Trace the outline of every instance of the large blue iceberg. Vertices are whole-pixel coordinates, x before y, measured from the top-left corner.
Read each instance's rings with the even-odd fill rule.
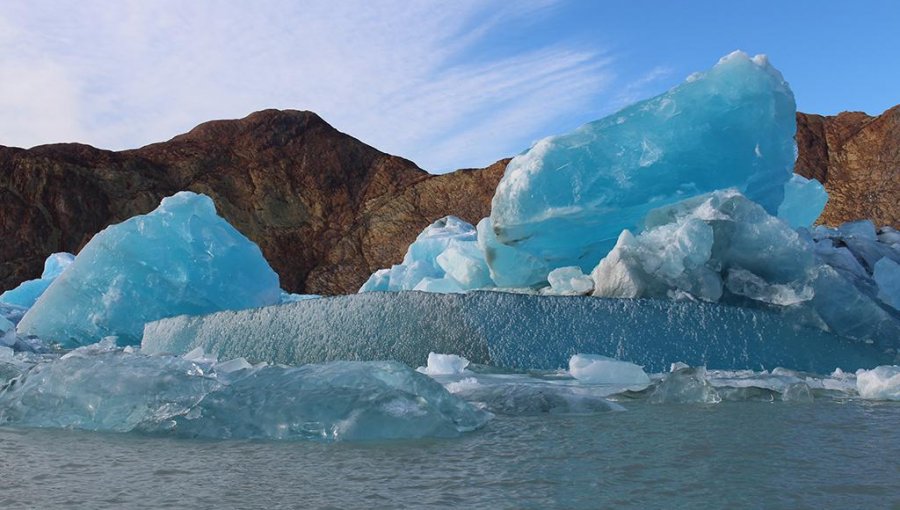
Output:
[[[847,340],[816,329],[803,328],[777,314],[761,310],[705,303],[644,299],[613,299],[528,295],[499,292],[474,292],[463,294],[441,294],[421,292],[374,292],[312,300],[258,309],[222,312],[200,317],[182,316],[149,323],[143,332],[142,351],[149,354],[188,352],[198,347],[222,359],[242,357],[254,362],[297,364],[338,360],[397,360],[414,367],[426,364],[430,352],[460,354],[474,363],[514,369],[555,369],[567,367],[572,354],[594,353],[631,361],[659,373],[675,362],[739,369],[784,366],[826,374],[835,368],[869,368],[892,361],[893,357],[871,346]]]
[[[453,437],[483,425],[490,416],[447,392],[439,383],[397,362],[338,362],[298,367],[255,366],[239,359],[219,364],[211,360],[164,356],[151,356],[98,344],[73,351],[57,360],[44,360],[21,368],[11,383],[2,379],[4,362],[0,358],[0,424],[31,427],[57,427],[120,432],[132,431],[201,438],[296,439],[324,441],[438,437]]]
[[[258,247],[216,214],[215,206],[208,196],[182,192],[163,200],[156,210],[107,228],[93,237],[67,269],[57,277],[18,324],[19,335],[32,335],[67,346],[76,346],[95,342],[107,336],[117,336],[120,344],[139,344],[144,324],[157,319],[182,314],[201,314],[228,309],[239,309],[280,303],[281,293],[278,277],[267,263]]]
[[[734,187],[773,215],[777,212],[795,160],[795,103],[790,87],[764,56],[750,57],[737,51],[723,59],[708,72],[692,75],[685,83],[657,97],[630,106],[617,113],[584,126],[567,134],[546,138],[510,162],[493,198],[490,220],[482,229],[492,231],[493,236],[482,241],[488,243],[487,261],[499,285],[523,287],[543,282],[550,269],[566,266],[578,266],[588,273],[613,246],[623,229],[638,230],[648,211],[705,192]]]

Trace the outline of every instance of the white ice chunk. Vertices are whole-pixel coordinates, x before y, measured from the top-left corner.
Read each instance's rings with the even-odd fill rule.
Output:
[[[585,383],[631,385],[645,387],[651,382],[649,377],[640,366],[632,363],[594,354],[576,354],[569,360],[569,372],[574,378]]]
[[[432,352],[428,354],[427,367],[418,367],[418,371],[427,375],[446,375],[463,374],[470,361],[460,356],[452,354],[440,354]]]
[[[544,294],[561,295],[583,295],[590,294],[593,290],[594,284],[593,280],[589,275],[585,275],[578,266],[569,266],[555,269],[549,273],[547,279],[550,284],[550,288],[544,290]]]
[[[872,370],[859,370],[857,373],[857,391],[862,398],[873,400],[887,400],[900,401],[900,366],[894,365],[886,366],[879,366]]]

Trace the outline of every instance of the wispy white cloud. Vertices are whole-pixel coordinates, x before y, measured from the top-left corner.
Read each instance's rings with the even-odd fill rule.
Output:
[[[559,0],[488,3],[477,0],[446,2],[385,0],[220,2],[216,1],[99,1],[6,0],[0,10],[0,144],[25,146],[60,141],[80,141],[112,149],[134,147],[168,138],[206,119],[239,117],[267,107],[315,110],[335,126],[383,150],[410,158],[433,171],[485,164],[522,148],[552,123],[580,109],[608,86],[613,75],[608,54],[558,41],[548,46],[497,53],[489,46],[510,26],[537,23]]]

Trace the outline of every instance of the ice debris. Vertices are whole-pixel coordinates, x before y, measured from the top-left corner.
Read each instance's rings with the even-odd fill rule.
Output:
[[[4,304],[25,309],[30,308],[57,277],[71,264],[75,257],[69,253],[61,252],[50,255],[45,261],[43,273],[40,278],[26,281],[22,283],[16,288],[3,292],[0,296],[0,304]]]
[[[490,222],[484,227],[494,235],[478,239],[488,245],[487,260],[499,286],[527,286],[543,282],[551,269],[577,265],[587,273],[609,252],[624,229],[636,229],[649,210],[717,189],[735,187],[771,214],[776,214],[794,163],[795,103],[790,87],[763,56],[750,57],[739,51],[726,56],[708,72],[693,75],[687,82],[657,97],[630,106],[617,113],[566,134],[543,139],[510,162],[493,198]],[[519,259],[530,260],[530,264],[520,264]]]
[[[171,356],[148,356],[108,344],[79,349],[62,358],[19,367],[20,373],[0,390],[0,424],[28,427],[59,427],[101,431],[136,432],[203,438],[285,439],[327,441],[436,437],[453,437],[483,425],[491,416],[447,392],[440,384],[397,362],[339,362],[295,367],[273,366],[252,367],[245,361],[218,363],[206,359],[194,360]]]
[[[784,194],[784,200],[778,208],[777,216],[793,228],[810,227],[821,214],[828,200],[828,194],[823,185],[815,179],[808,179],[798,174],[793,174],[790,179],[785,185]]]
[[[650,402],[660,404],[682,403],[715,404],[721,402],[722,398],[714,386],[707,380],[705,367],[689,367],[685,368],[679,368],[666,376],[654,389],[649,398]]]
[[[567,266],[569,267],[557,268],[550,272],[547,277],[550,287],[542,289],[544,294],[553,295],[583,295],[592,294],[594,283],[591,277],[583,273],[579,267],[575,266]]]
[[[603,356],[590,354],[575,354],[569,361],[569,373],[576,379],[585,383],[600,384],[613,384],[643,387],[648,386],[651,381],[640,365]]]
[[[859,370],[856,375],[856,380],[858,393],[862,398],[874,400],[885,400],[900,401],[900,366],[894,365],[889,366],[879,366],[871,370]]]
[[[215,206],[209,197],[188,192],[180,192],[163,200],[156,210],[109,227],[93,237],[73,262],[49,287],[17,325],[20,333],[58,342],[64,346],[75,346],[95,342],[106,336],[116,335],[123,344],[139,344],[144,324],[157,319],[183,314],[196,315],[220,310],[249,308],[279,303],[281,292],[277,276],[263,257],[258,247],[216,214]]]
[[[900,348],[900,321],[880,304],[875,295],[876,285],[864,266],[854,262],[868,253],[888,256],[875,240],[874,232],[863,240],[850,238],[846,253],[836,251],[832,244],[819,246],[733,189],[714,192],[651,211],[645,220],[646,230],[635,237],[625,229],[614,248],[592,271],[595,296],[624,298],[655,297],[687,298],[745,306],[767,307],[782,310],[791,320],[830,331],[849,338],[873,342],[886,349]]]
[[[430,352],[427,359],[427,366],[418,368],[417,371],[431,376],[436,375],[444,375],[463,374],[470,361],[461,356],[450,354],[441,354]]]
[[[873,278],[878,287],[878,292],[877,297],[883,302],[896,310],[900,311],[900,264],[887,257],[882,257],[873,267]]]
[[[816,329],[799,327],[792,321],[770,311],[691,301],[602,299],[577,296],[544,296],[495,292],[473,292],[465,294],[441,294],[417,292],[379,292],[330,297],[256,309],[222,312],[198,317],[180,316],[147,324],[141,348],[148,353],[187,353],[198,346],[221,359],[243,357],[252,362],[296,364],[345,359],[356,360],[393,359],[417,368],[425,363],[430,353],[456,353],[475,364],[514,369],[556,369],[568,367],[569,358],[576,353],[605,353],[643,365],[647,371],[663,371],[674,361],[725,368],[758,368],[762,366],[785,366],[824,373],[839,365],[852,370],[894,362],[893,356],[871,346],[843,339]]]
[[[359,292],[382,291],[417,290],[442,293],[455,292],[493,286],[487,265],[477,244],[475,227],[454,216],[447,216],[435,222],[425,229],[409,247],[401,264],[377,271],[369,279],[361,288]]]

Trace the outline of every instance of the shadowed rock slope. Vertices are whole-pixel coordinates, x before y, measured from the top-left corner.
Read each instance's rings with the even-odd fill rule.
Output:
[[[258,245],[281,278],[283,288],[293,292],[332,294],[355,292],[372,271],[399,262],[407,246],[426,225],[449,213],[473,223],[489,214],[491,197],[508,160],[502,160],[484,169],[468,169],[442,175],[430,175],[410,161],[381,152],[335,129],[312,112],[265,110],[242,119],[209,122],[171,140],[134,150],[111,152],[79,144],[55,144],[26,149],[0,147],[0,290],[40,274],[43,260],[50,253],[60,251],[76,252],[99,230],[134,215],[151,211],[163,197],[184,189],[211,195],[222,215]],[[798,114],[798,173],[822,179],[833,198],[820,221],[830,224],[871,216],[880,224],[900,224],[898,173],[900,157],[900,107],[875,118],[854,112],[831,117]]]
[[[490,198],[506,164],[499,163],[482,170],[466,170],[434,177],[407,160],[386,154],[336,130],[312,112],[265,110],[239,120],[207,122],[171,140],[134,150],[111,152],[79,144],[58,144],[41,146],[28,150],[0,146],[0,289],[9,288],[40,273],[43,257],[55,251],[77,252],[97,231],[135,215],[151,211],[163,197],[184,189],[211,195],[220,213],[259,246],[281,278],[283,287],[294,292],[327,293],[355,292],[370,272],[402,257],[406,247],[427,224],[451,211],[473,222],[489,213]]]

